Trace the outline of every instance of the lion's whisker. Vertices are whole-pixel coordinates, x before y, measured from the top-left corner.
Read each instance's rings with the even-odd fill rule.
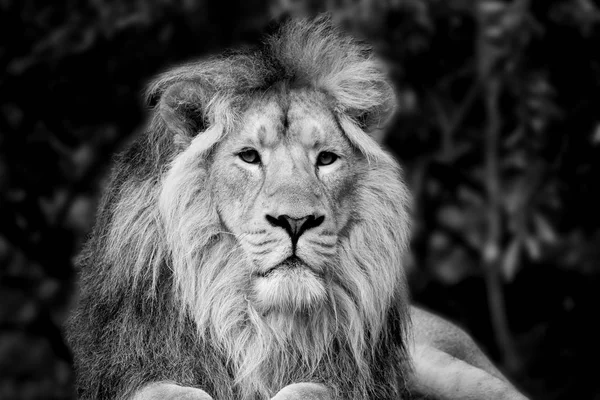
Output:
[[[253,246],[257,246],[258,247],[273,243],[277,242],[279,240],[273,239],[269,239],[259,242],[253,242],[247,239],[246,238],[245,242]]]

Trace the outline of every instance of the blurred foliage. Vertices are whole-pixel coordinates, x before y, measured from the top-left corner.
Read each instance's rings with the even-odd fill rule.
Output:
[[[538,399],[600,398],[600,385],[595,378],[595,362],[600,355],[599,328],[594,324],[600,302],[600,189],[600,4],[591,0],[477,0],[351,0],[194,1],[138,0],[127,2],[104,0],[63,0],[55,2],[0,0],[0,399],[72,399],[71,355],[60,332],[76,286],[73,260],[92,225],[99,194],[112,156],[142,126],[145,105],[140,100],[144,84],[151,76],[175,63],[222,50],[231,45],[255,43],[273,19],[328,10],[350,31],[372,43],[384,59],[398,90],[400,112],[391,128],[379,137],[401,159],[416,199],[413,252],[408,262],[415,299],[463,323],[527,393]]]

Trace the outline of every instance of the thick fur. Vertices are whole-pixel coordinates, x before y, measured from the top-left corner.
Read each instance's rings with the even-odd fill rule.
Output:
[[[408,234],[408,196],[395,162],[365,133],[383,124],[394,108],[394,94],[368,48],[341,34],[326,18],[288,24],[260,48],[186,65],[162,75],[149,87],[148,96],[155,106],[146,133],[117,158],[108,189],[103,199],[94,231],[81,257],[81,296],[68,328],[75,355],[80,399],[126,399],[148,383],[164,381],[201,388],[217,399],[268,398],[288,384],[305,381],[325,383],[335,398],[401,398],[410,366],[406,355],[407,291],[401,265]],[[222,184],[211,171],[214,153],[225,137],[244,126],[244,114],[253,100],[276,93],[284,103],[292,91],[303,89],[327,103],[331,122],[341,129],[361,161],[356,167],[348,220],[328,261],[323,294],[318,290],[313,295],[327,298],[320,306],[284,304],[285,312],[260,313],[249,300],[249,259],[242,238],[226,227],[214,195]]]

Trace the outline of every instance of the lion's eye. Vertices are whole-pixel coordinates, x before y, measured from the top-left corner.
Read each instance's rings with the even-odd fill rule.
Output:
[[[336,161],[339,157],[335,154],[331,152],[324,151],[319,154],[317,158],[317,165],[320,166],[326,166],[331,164]]]
[[[252,149],[248,149],[239,153],[238,155],[244,162],[252,164],[256,164],[260,162],[260,158],[259,154],[256,150]]]

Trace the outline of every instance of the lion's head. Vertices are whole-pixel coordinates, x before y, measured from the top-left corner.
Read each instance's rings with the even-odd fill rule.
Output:
[[[113,185],[114,209],[106,234],[106,249],[115,281],[127,276],[136,285],[147,281],[151,298],[167,272],[181,305],[181,316],[194,320],[198,337],[224,354],[238,389],[245,396],[268,396],[286,384],[296,381],[323,379],[337,390],[358,398],[376,390],[383,393],[400,391],[405,359],[402,336],[407,297],[401,259],[408,240],[408,195],[395,161],[367,134],[387,120],[394,107],[394,93],[369,50],[336,30],[326,18],[289,24],[257,51],[240,52],[183,66],[159,77],[150,87],[149,96],[157,102],[149,130],[124,156],[128,168]]]

